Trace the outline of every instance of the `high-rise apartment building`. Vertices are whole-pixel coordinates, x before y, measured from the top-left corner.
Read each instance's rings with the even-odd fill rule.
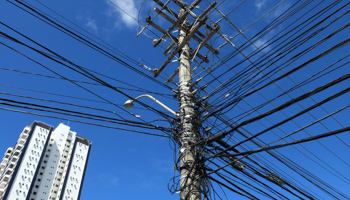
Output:
[[[77,136],[75,132],[71,131],[69,126],[61,124],[53,131],[53,127],[41,122],[36,122],[24,128],[17,142],[13,148],[8,148],[0,165],[0,200],[46,200],[50,199],[61,200],[75,200],[80,198],[81,191],[88,160],[91,144],[87,139]]]

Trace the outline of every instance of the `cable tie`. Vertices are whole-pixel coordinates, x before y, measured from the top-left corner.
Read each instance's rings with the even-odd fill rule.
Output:
[[[187,175],[182,175],[181,177],[180,175],[180,180],[184,178],[187,178]]]

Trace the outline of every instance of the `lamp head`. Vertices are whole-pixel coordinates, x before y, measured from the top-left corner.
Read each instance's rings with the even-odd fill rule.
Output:
[[[133,108],[134,104],[134,101],[132,100],[128,100],[124,103],[124,107],[127,109],[129,109]]]

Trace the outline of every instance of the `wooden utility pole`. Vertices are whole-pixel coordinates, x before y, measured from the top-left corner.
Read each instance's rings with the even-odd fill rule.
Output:
[[[174,79],[176,75],[179,75],[178,93],[179,103],[179,109],[177,115],[179,119],[177,141],[180,147],[179,153],[180,169],[180,187],[179,189],[181,200],[201,200],[203,191],[201,184],[203,175],[200,162],[200,153],[198,141],[202,139],[198,130],[197,117],[193,92],[191,60],[197,58],[206,63],[208,63],[207,55],[202,55],[200,51],[204,46],[207,49],[213,54],[220,54],[217,50],[207,43],[220,28],[217,24],[210,25],[205,22],[209,19],[206,15],[218,4],[214,2],[201,13],[197,16],[192,10],[196,8],[200,4],[201,0],[195,0],[191,5],[179,0],[169,0],[164,4],[158,0],[154,0],[162,9],[155,8],[154,11],[172,24],[167,30],[163,28],[152,21],[151,17],[146,17],[146,22],[153,27],[163,34],[160,38],[153,41],[153,46],[156,47],[166,38],[170,39],[171,43],[164,52],[168,57],[162,65],[158,69],[154,69],[154,77],[157,77],[176,56],[178,54],[179,67],[174,70],[173,74],[168,77],[165,83],[169,83]],[[180,7],[179,14],[177,14],[167,6],[172,1]],[[197,47],[193,48],[188,44],[191,39],[198,43]],[[174,29],[178,29],[178,37],[172,35]],[[188,19],[189,14],[193,21],[189,24]],[[200,30],[201,28],[207,30],[205,35]],[[167,11],[170,15],[167,14],[163,11]]]
[[[179,61],[179,111],[180,125],[179,129],[180,155],[180,192],[181,200],[201,200],[201,193],[200,187],[201,183],[199,171],[198,160],[199,155],[196,146],[191,145],[198,141],[197,136],[196,125],[194,124],[195,120],[194,104],[192,90],[192,78],[190,58],[190,51],[188,41],[186,41],[179,53],[180,54]],[[185,31],[181,30],[179,32],[178,41],[180,45],[183,42],[187,35]],[[185,13],[185,9],[180,9],[179,18],[181,18]],[[189,26],[186,18],[183,23],[184,27]]]

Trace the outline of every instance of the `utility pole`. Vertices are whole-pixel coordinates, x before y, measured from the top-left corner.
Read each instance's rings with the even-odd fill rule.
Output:
[[[209,50],[212,54],[219,54],[219,52],[207,43],[220,28],[217,24],[208,25],[206,22],[208,18],[206,15],[218,4],[215,1],[197,16],[193,11],[200,4],[201,0],[194,0],[193,4],[188,4],[180,0],[168,0],[165,4],[158,0],[152,0],[161,7],[161,9],[155,8],[154,11],[172,24],[168,29],[164,29],[152,21],[151,17],[146,17],[147,26],[137,35],[139,35],[150,25],[163,34],[159,39],[152,40],[154,48],[167,38],[173,42],[165,49],[164,54],[168,56],[167,60],[157,69],[153,69],[154,77],[158,76],[172,60],[179,53],[179,67],[167,78],[166,83],[170,83],[174,79],[176,75],[179,75],[179,81],[177,94],[179,102],[179,109],[177,114],[178,118],[178,133],[176,139],[180,147],[179,151],[180,173],[180,186],[179,191],[181,200],[201,200],[204,192],[203,188],[201,188],[201,184],[204,171],[200,159],[201,154],[198,143],[202,138],[198,129],[196,107],[195,109],[196,101],[194,95],[192,77],[191,60],[198,59],[205,63],[210,63],[206,55],[203,56],[200,51],[204,47]],[[169,8],[168,4],[173,1],[180,9],[178,14]],[[191,48],[188,42],[192,39],[198,43],[197,48]],[[178,37],[172,35],[174,29],[178,29]],[[200,27],[206,29],[206,35],[200,31]],[[191,16],[192,22],[188,23],[188,16]],[[167,11],[169,15],[164,12],[162,11]]]
[[[180,120],[179,131],[180,155],[180,194],[181,200],[201,200],[201,191],[200,187],[201,183],[198,163],[199,159],[198,150],[196,146],[193,146],[198,139],[195,122],[196,116],[194,109],[194,104],[192,90],[192,78],[190,58],[190,51],[188,41],[186,43],[180,51],[179,64],[179,116]],[[181,30],[179,32],[178,41],[180,45],[187,35],[185,31]],[[180,19],[185,13],[185,9],[180,9],[179,16]],[[183,23],[184,28],[189,25],[186,18]]]

